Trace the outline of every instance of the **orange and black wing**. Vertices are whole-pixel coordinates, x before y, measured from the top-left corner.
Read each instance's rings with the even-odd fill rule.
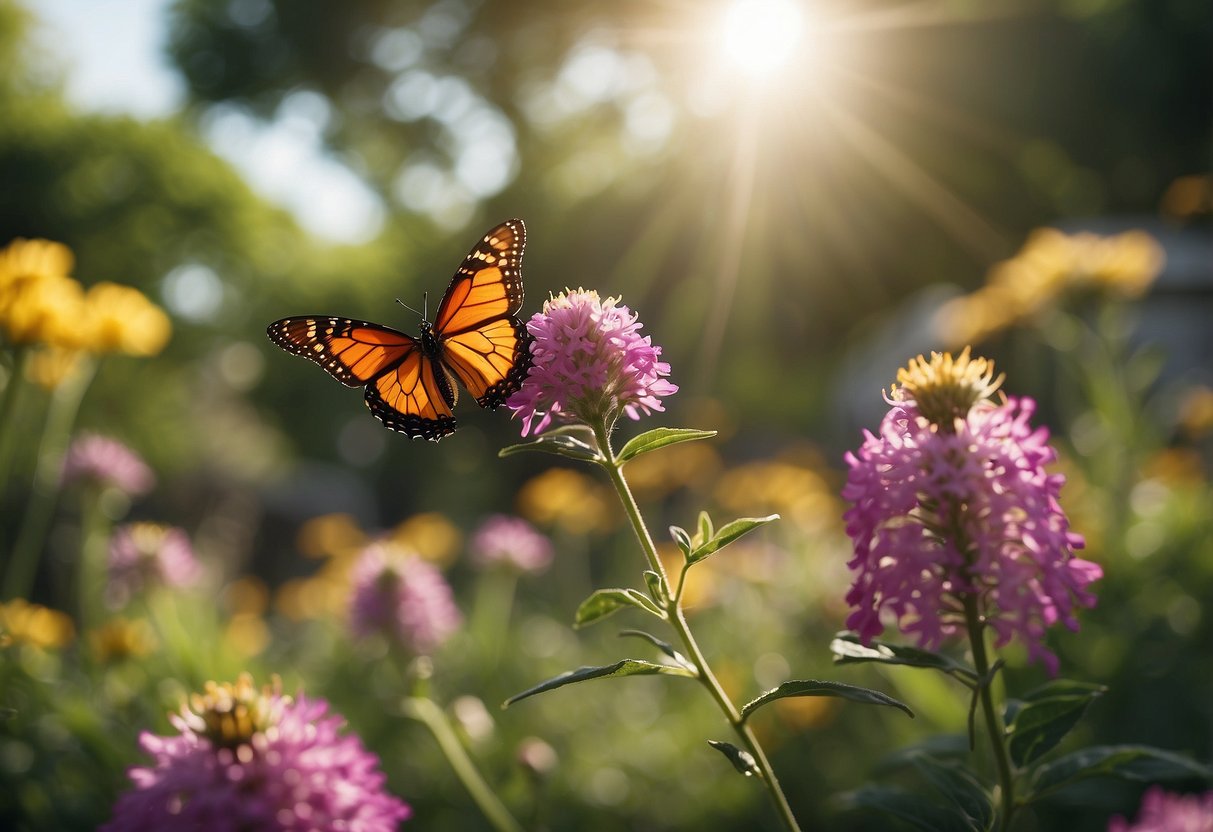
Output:
[[[399,365],[370,382],[366,387],[365,400],[372,413],[387,427],[413,437],[436,441],[453,432],[457,425],[451,409],[455,400],[455,392],[448,374],[439,363],[428,358],[418,349],[408,354]]]
[[[469,253],[454,276],[438,309],[434,329],[441,345],[442,361],[483,407],[496,408],[521,386],[531,364],[530,337],[525,326],[516,316],[523,303],[524,295],[521,273],[521,262],[525,246],[525,228],[521,220],[511,219],[490,230]]]
[[[367,322],[345,318],[317,316],[286,317],[269,325],[267,332],[271,340],[288,352],[305,357],[322,367],[341,383],[350,387],[362,387],[413,353],[420,353],[419,343],[412,337],[390,328]]]
[[[317,316],[283,318],[267,328],[270,339],[287,351],[315,362],[341,383],[351,387],[366,387],[365,399],[369,408],[387,427],[415,438],[438,439],[454,431],[456,423],[451,411],[455,394],[445,370],[435,368],[435,363],[424,356],[417,340],[406,334],[372,323],[344,318]]]

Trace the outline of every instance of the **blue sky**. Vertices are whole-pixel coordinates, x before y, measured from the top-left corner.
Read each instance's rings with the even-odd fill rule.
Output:
[[[65,71],[67,97],[74,106],[84,111],[128,114],[143,120],[171,115],[185,99],[184,86],[162,53],[167,39],[167,12],[172,0],[38,0],[31,7],[42,23],[41,40]],[[211,147],[235,166],[259,193],[291,210],[306,229],[332,241],[358,243],[372,238],[382,227],[383,207],[376,197],[353,173],[324,153],[319,140],[320,123],[313,108],[297,105],[286,108],[272,124],[262,123],[233,108],[223,108],[205,122],[204,135]]]

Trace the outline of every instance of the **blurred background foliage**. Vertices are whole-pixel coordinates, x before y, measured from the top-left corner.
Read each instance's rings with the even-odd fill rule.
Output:
[[[392,529],[446,565],[470,625],[436,660],[436,698],[485,702],[495,728],[468,741],[507,801],[553,829],[773,828],[759,794],[702,743],[723,732],[708,704],[670,679],[607,681],[496,712],[497,703],[548,674],[625,655],[608,628],[573,634],[566,622],[594,586],[634,584],[639,559],[599,481],[528,458],[496,459],[518,424],[464,405],[460,433],[436,446],[382,430],[350,392],[268,344],[264,325],[284,315],[319,313],[364,318],[411,330],[417,321],[394,303],[438,294],[478,233],[510,215],[527,221],[526,315],[566,285],[623,295],[670,361],[680,391],[659,423],[720,430],[712,445],[681,446],[630,468],[655,528],[689,523],[702,506],[719,516],[781,512],[782,525],[697,572],[696,624],[731,690],[742,700],[788,676],[836,678],[889,690],[919,710],[920,720],[818,704],[777,707],[758,724],[802,820],[833,818],[832,796],[864,782],[880,755],[940,731],[963,731],[963,693],[927,677],[829,666],[825,644],[844,617],[847,547],[840,526],[841,455],[880,415],[880,391],[912,354],[969,342],[1008,372],[1008,392],[1035,396],[1066,455],[1065,504],[1107,576],[1081,634],[1057,637],[1065,674],[1110,685],[1086,728],[1099,742],[1149,742],[1208,760],[1213,752],[1212,501],[1208,482],[1213,403],[1209,147],[1213,16],[1204,0],[1025,0],[1021,3],[822,1],[811,6],[818,34],[782,70],[759,79],[723,59],[714,4],[323,0],[179,0],[171,5],[169,53],[189,92],[179,113],[153,120],[76,111],[63,95],[64,59],[39,33],[31,7],[0,0],[0,245],[18,236],[65,242],[84,284],[110,279],[137,287],[171,313],[174,338],[156,358],[106,358],[80,410],[79,426],[123,439],[148,460],[160,483],[130,514],[184,526],[211,572],[206,592],[146,603],[156,645],[107,655],[98,632],[48,639],[45,616],[6,621],[3,740],[0,818],[21,828],[90,828],[106,815],[141,727],[163,728],[179,693],[247,668],[327,696],[384,759],[392,788],[414,805],[426,829],[475,829],[481,823],[423,731],[394,711],[401,670],[380,654],[351,649],[340,627],[343,558],[361,541]],[[306,231],[292,214],[262,197],[207,143],[283,119],[304,124],[373,194],[379,218],[362,243],[333,243]],[[484,514],[517,511],[552,535],[559,555],[548,575],[520,578],[509,626],[478,616],[494,587],[463,558],[463,538]],[[80,516],[61,500],[32,601],[71,610],[56,591],[77,555]],[[12,547],[37,460],[33,443],[19,443],[0,495],[0,547]],[[1043,249],[1041,226],[1071,234],[1146,231],[1112,256]],[[528,777],[514,750],[534,735],[556,748],[556,771]],[[1040,828],[1102,829],[1101,820],[1057,800]],[[1128,273],[1145,285],[1109,293],[1073,275]],[[28,436],[40,429],[47,403],[31,394],[16,417]],[[1106,811],[1131,811],[1135,794],[1106,791]],[[1008,674],[1021,693],[1042,678],[1036,667]]]

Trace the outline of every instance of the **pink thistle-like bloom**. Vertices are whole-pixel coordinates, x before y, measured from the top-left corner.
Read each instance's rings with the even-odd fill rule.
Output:
[[[481,566],[504,565],[521,572],[539,572],[547,568],[553,557],[552,545],[548,538],[522,518],[503,515],[495,515],[486,519],[474,535],[471,542],[471,550],[474,558]]]
[[[111,820],[101,828],[102,832],[159,832],[163,830],[193,830],[197,832],[300,831],[333,832],[394,832],[411,814],[411,807],[384,791],[385,775],[379,770],[377,757],[365,749],[356,734],[341,735],[344,720],[323,699],[283,696],[276,686],[257,691],[246,673],[235,685],[208,683],[205,695],[194,695],[170,720],[178,735],[162,737],[143,731],[138,742],[153,759],[152,765],[133,767],[127,772],[134,786],[117,800]]]
[[[950,355],[921,360],[899,375],[903,388],[895,389],[878,435],[867,432],[859,452],[845,455],[850,471],[842,496],[853,504],[843,517],[856,554],[848,565],[857,574],[845,600],[854,608],[846,623],[867,643],[882,631],[882,611],[895,617],[902,631],[929,650],[965,629],[964,600],[976,598],[983,621],[994,630],[998,647],[1016,639],[1054,675],[1058,659],[1043,643],[1047,628],[1059,622],[1076,631],[1075,606],[1093,607],[1095,599],[1086,586],[1103,575],[1099,565],[1073,556],[1084,540],[1072,531],[1057,499],[1065,477],[1044,470],[1057,456],[1048,443],[1048,430],[1029,426],[1036,404],[1029,398],[988,401],[1000,381],[991,382],[992,367],[982,359],[969,362],[967,350],[954,363]]]
[[[1132,823],[1117,815],[1109,823],[1108,832],[1213,832],[1213,790],[1200,795],[1179,795],[1166,792],[1156,785],[1145,792],[1136,822]]]
[[[118,489],[127,494],[134,496],[146,493],[153,487],[155,479],[151,470],[136,453],[117,440],[94,434],[82,434],[72,442],[64,459],[61,477],[64,485],[79,483],[93,483]]]
[[[110,537],[107,567],[108,579],[106,591],[107,602],[114,608],[120,608],[137,594],[153,586],[164,586],[172,588],[185,588],[195,585],[202,578],[202,568],[195,556],[188,537],[182,529],[150,522],[136,522],[119,526]]]
[[[555,421],[610,425],[622,412],[637,421],[641,415],[664,410],[660,398],[675,393],[678,387],[665,379],[671,368],[660,360],[661,348],[652,344],[649,337],[638,334],[641,327],[636,315],[614,298],[601,299],[596,291],[569,290],[545,301],[542,312],[536,313],[526,325],[533,338],[531,346],[533,365],[521,388],[508,399],[507,406],[523,420],[522,436],[541,433]]]
[[[455,603],[451,589],[438,569],[411,551],[386,543],[373,543],[363,551],[353,569],[352,578],[353,586],[349,608],[349,625],[356,638],[364,638],[379,634],[419,655],[429,654],[447,640],[462,625],[462,617]]]

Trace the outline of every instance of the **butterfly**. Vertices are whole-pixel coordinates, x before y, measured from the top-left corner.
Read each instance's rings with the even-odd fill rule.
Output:
[[[271,340],[286,351],[313,361],[347,387],[365,386],[365,403],[386,427],[412,437],[438,441],[458,427],[452,411],[458,396],[457,380],[484,408],[495,409],[519,389],[531,366],[530,335],[517,314],[524,300],[521,267],[526,230],[521,220],[510,219],[490,230],[469,252],[455,274],[440,303],[433,324],[423,315],[420,337],[414,337],[382,325],[354,319],[313,315],[283,318],[266,329]]]

